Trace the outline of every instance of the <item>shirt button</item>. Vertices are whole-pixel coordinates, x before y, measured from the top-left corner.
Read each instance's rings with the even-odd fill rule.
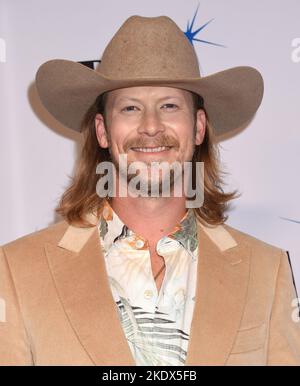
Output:
[[[152,298],[153,296],[153,291],[151,290],[146,290],[144,293],[144,298],[148,300]]]
[[[138,239],[135,244],[136,247],[138,248],[142,248],[144,246],[144,242],[140,239]]]

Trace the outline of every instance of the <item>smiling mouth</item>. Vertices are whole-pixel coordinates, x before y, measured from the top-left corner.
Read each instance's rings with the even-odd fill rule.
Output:
[[[139,152],[148,153],[154,153],[166,151],[171,149],[174,146],[161,146],[159,147],[132,147],[131,150]]]

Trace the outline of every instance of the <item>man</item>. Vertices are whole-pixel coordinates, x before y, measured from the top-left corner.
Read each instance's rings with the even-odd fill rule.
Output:
[[[85,141],[74,179],[62,198],[58,210],[64,220],[47,228],[4,245],[1,249],[1,271],[0,295],[5,303],[5,316],[0,324],[0,364],[68,365],[247,365],[300,364],[300,325],[296,316],[298,311],[291,303],[297,298],[287,257],[284,251],[245,234],[225,224],[227,204],[236,194],[222,191],[215,136],[242,126],[252,118],[261,101],[264,88],[260,74],[251,67],[237,67],[204,78],[200,77],[197,57],[191,44],[173,21],[166,17],[149,18],[134,16],[126,20],[104,51],[101,63],[96,71],[70,61],[56,60],[43,64],[36,75],[37,89],[47,110],[66,126],[83,132]],[[155,181],[160,194],[164,192],[164,183],[169,176],[173,193],[181,178],[187,175],[204,193],[203,201],[197,206],[181,186],[181,195],[146,195]],[[152,167],[154,162],[172,164],[192,163],[191,173],[158,173]],[[117,172],[113,176],[115,194],[105,194],[101,166],[111,161]],[[120,195],[124,181],[129,193],[137,192],[131,184],[138,177],[139,194]],[[202,161],[204,165],[202,184],[198,185],[197,168]],[[128,172],[136,163],[145,165],[143,172]],[[120,161],[125,154],[127,163],[124,169]]]

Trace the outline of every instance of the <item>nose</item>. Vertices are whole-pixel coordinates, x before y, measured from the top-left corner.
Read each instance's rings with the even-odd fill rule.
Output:
[[[158,112],[149,109],[144,111],[142,120],[141,121],[138,129],[138,133],[141,134],[146,134],[150,136],[154,136],[158,133],[164,131],[164,126],[159,116]]]

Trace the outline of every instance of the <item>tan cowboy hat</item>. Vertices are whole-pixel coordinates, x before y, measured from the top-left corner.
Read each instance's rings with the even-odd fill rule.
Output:
[[[126,87],[154,85],[172,87],[188,90],[201,95],[204,100],[204,106],[216,135],[221,134],[240,127],[251,119],[261,103],[263,92],[263,81],[261,75],[256,69],[246,66],[234,67],[205,77],[201,77],[196,53],[193,46],[185,35],[171,19],[165,16],[155,17],[148,17],[132,16],[126,20],[109,43],[104,51],[101,62],[95,71],[82,64],[67,60],[51,60],[41,65],[36,76],[36,85],[41,100],[46,109],[59,121],[66,126],[77,131],[81,131],[81,125],[84,115],[95,100],[97,96],[107,91]]]

